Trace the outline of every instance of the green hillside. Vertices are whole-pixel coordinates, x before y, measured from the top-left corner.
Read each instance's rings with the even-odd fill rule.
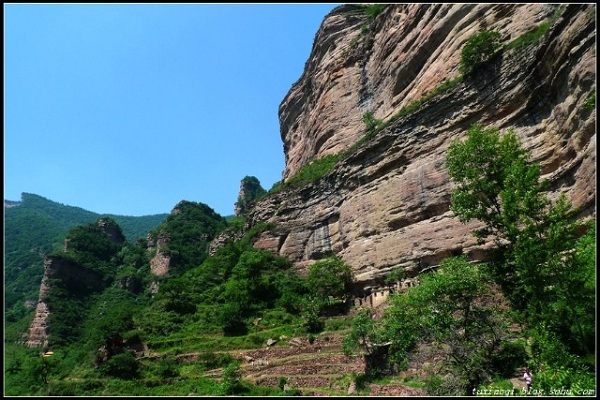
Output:
[[[37,300],[40,282],[43,272],[43,255],[62,248],[65,236],[70,228],[97,220],[102,215],[76,207],[64,205],[34,194],[23,193],[20,202],[5,200],[4,219],[4,255],[5,309],[8,321],[13,321],[23,316],[27,311],[24,305],[25,300]],[[128,241],[134,241],[138,238],[146,236],[148,232],[165,220],[168,214],[155,215],[138,217],[128,216],[106,215],[114,219],[119,225]]]

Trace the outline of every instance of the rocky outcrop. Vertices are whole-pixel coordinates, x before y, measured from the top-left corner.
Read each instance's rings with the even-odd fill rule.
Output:
[[[34,347],[40,347],[47,348],[49,336],[48,331],[47,321],[49,313],[47,305],[44,300],[39,300],[36,307],[34,318],[28,330],[28,339],[26,342],[26,346],[31,348]],[[41,285],[45,285],[43,281]]]
[[[44,273],[42,277],[34,318],[30,325],[28,332],[28,339],[26,342],[26,347],[47,347],[49,342],[50,333],[49,332],[48,319],[52,306],[47,300],[48,293],[51,289],[50,280],[55,279],[59,280],[67,287],[76,287],[83,288],[83,293],[91,293],[102,288],[104,284],[101,274],[92,270],[85,268],[66,258],[59,256],[46,256],[44,259]],[[116,243],[121,244],[125,242],[125,238],[119,226],[113,221],[109,219],[98,219],[97,224],[110,240]],[[64,243],[64,252],[69,252],[69,239],[67,238]]]
[[[85,292],[90,293],[102,287],[102,278],[99,273],[83,268],[76,264],[66,259],[59,257],[48,256],[44,258],[44,272],[41,283],[34,318],[30,325],[28,332],[28,339],[26,343],[26,347],[47,347],[49,342],[50,335],[48,322],[48,318],[52,309],[52,305],[48,301],[47,297],[51,288],[50,281],[53,279],[59,279],[69,286],[79,286],[86,289]]]
[[[152,258],[150,263],[152,275],[158,276],[177,275],[183,273],[185,269],[198,265],[204,260],[210,242],[215,239],[217,232],[221,232],[227,225],[226,220],[206,204],[181,200],[173,209],[170,216],[159,226],[147,236],[147,246]],[[187,250],[181,250],[184,246]]]
[[[458,76],[461,47],[470,36],[486,28],[500,31],[504,44],[534,30],[539,22],[550,21],[548,32],[538,43],[502,52],[501,56],[483,66],[477,73],[424,102],[418,109],[394,120],[388,127],[347,155],[327,176],[302,188],[281,191],[260,200],[247,215],[248,227],[260,221],[273,222],[277,228],[261,235],[255,245],[291,258],[299,269],[333,252],[352,265],[357,280],[365,284],[376,281],[398,266],[415,272],[436,264],[445,257],[463,252],[473,259],[483,259],[487,245],[477,246],[471,232],[477,224],[461,224],[449,210],[450,184],[444,161],[449,143],[463,136],[473,123],[514,130],[552,184],[552,197],[565,192],[583,216],[595,216],[595,138],[596,108],[585,106],[589,95],[595,92],[595,5],[507,4],[503,5],[473,4],[389,5],[372,23],[366,16],[349,15],[355,6],[340,6],[326,17],[317,35],[304,73],[280,105],[281,132],[286,157],[285,180],[313,159],[347,150],[364,135],[363,113],[372,112],[377,119],[388,120],[396,113],[445,81]]]
[[[261,186],[260,181],[256,177],[252,176],[247,176],[240,182],[240,188],[238,198],[235,204],[235,216],[239,216],[245,214],[254,202],[265,194],[266,190]]]
[[[111,219],[107,219],[101,218],[96,223],[100,229],[108,238],[111,242],[122,245],[126,240],[126,239],[121,229],[115,221]],[[71,242],[69,237],[64,239],[63,252],[67,252],[71,250],[70,244]]]
[[[364,134],[363,114],[371,111],[376,118],[387,119],[397,111],[444,81],[457,75],[461,49],[467,39],[479,30],[496,29],[501,32],[503,41],[507,42],[531,30],[555,11],[549,4],[511,5],[465,4],[404,4],[388,6],[373,20],[358,11],[358,5],[347,5],[336,8],[325,19],[316,35],[312,50],[301,78],[292,87],[280,106],[280,126],[286,161],[284,180],[293,175],[310,160],[346,150]]]
[[[155,254],[150,261],[150,265],[151,273],[156,276],[164,276],[168,274],[170,263],[170,257],[162,252],[161,253],[161,249],[167,246],[169,242],[168,236],[160,236],[155,240],[153,242],[149,236],[149,251],[155,251]]]
[[[119,244],[123,244],[126,239],[122,232],[120,227],[116,223],[115,221],[108,219],[98,219],[97,224],[101,229],[108,237],[112,242]]]
[[[241,240],[243,236],[243,232],[235,230],[226,230],[217,235],[210,243],[207,251],[210,256],[215,255],[218,250],[226,245],[230,241],[234,241]]]

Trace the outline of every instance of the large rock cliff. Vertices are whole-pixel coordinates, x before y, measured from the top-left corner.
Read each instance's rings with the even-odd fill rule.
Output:
[[[300,270],[315,260],[334,252],[353,267],[357,280],[364,284],[376,282],[397,266],[415,272],[438,263],[443,257],[464,252],[474,259],[482,259],[486,246],[478,246],[470,233],[476,224],[463,224],[449,211],[450,183],[444,160],[449,143],[463,136],[473,123],[514,130],[552,184],[551,198],[564,191],[581,211],[581,216],[595,216],[595,136],[596,110],[585,103],[592,92],[595,96],[595,17],[596,5],[489,4],[400,4],[388,6],[374,18],[357,12],[357,5],[340,6],[327,15],[318,31],[304,72],[280,105],[280,122],[286,162],[283,178],[287,180],[313,159],[346,151],[344,158],[323,178],[299,189],[285,189],[260,200],[247,215],[248,228],[260,221],[274,222],[277,228],[262,235],[255,245],[289,257]],[[504,52],[477,72],[427,100],[415,110],[395,119],[382,132],[349,151],[365,133],[364,114],[368,112],[385,121],[447,80],[458,78],[461,48],[472,35],[483,30],[498,30],[503,43],[511,42],[545,22],[549,24],[548,32],[537,42]]]

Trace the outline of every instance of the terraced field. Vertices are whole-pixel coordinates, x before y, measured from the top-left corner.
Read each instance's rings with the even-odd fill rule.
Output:
[[[388,396],[392,395],[417,396],[425,394],[422,390],[404,386],[398,383],[382,384],[373,384],[357,390],[353,379],[358,375],[364,373],[365,365],[363,356],[345,356],[342,351],[343,332],[326,332],[316,337],[311,344],[307,338],[278,338],[275,344],[258,349],[232,351],[231,355],[241,360],[240,372],[243,380],[262,386],[279,387],[284,381],[286,390],[290,390],[304,396],[309,395],[375,395]],[[218,379],[222,376],[222,369],[216,369],[205,372],[203,376]]]

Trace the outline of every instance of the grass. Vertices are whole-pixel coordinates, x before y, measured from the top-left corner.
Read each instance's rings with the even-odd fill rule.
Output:
[[[330,317],[326,319],[324,329],[326,331],[332,332],[335,331],[341,331],[350,329],[352,325],[352,318],[345,316],[339,317]]]
[[[351,16],[360,15],[364,15],[368,16],[369,20],[372,21],[389,5],[385,4],[372,4],[368,5],[364,4],[356,5],[357,7],[356,9],[347,13],[346,15]]]
[[[176,354],[180,354],[197,351],[207,351],[230,350],[252,348],[262,346],[270,338],[278,338],[283,335],[289,336],[298,328],[295,325],[293,330],[290,326],[281,326],[270,329],[254,332],[241,336],[234,336],[230,337],[219,335],[205,335],[173,334],[165,339],[150,339],[147,346],[154,351],[159,350],[163,353]]]
[[[520,36],[514,40],[505,45],[504,48],[505,50],[516,49],[521,49],[537,44],[545,35],[548,31],[551,25],[550,22],[543,22],[538,25],[534,31],[528,32]]]
[[[288,188],[295,188],[302,187],[318,180],[330,172],[341,158],[341,154],[333,154],[315,160],[304,166],[292,177],[286,181],[278,185],[274,185],[268,193],[268,194],[272,194]]]
[[[588,109],[595,109],[596,105],[596,91],[594,90],[592,90],[588,95],[586,98],[585,103],[585,108]]]

